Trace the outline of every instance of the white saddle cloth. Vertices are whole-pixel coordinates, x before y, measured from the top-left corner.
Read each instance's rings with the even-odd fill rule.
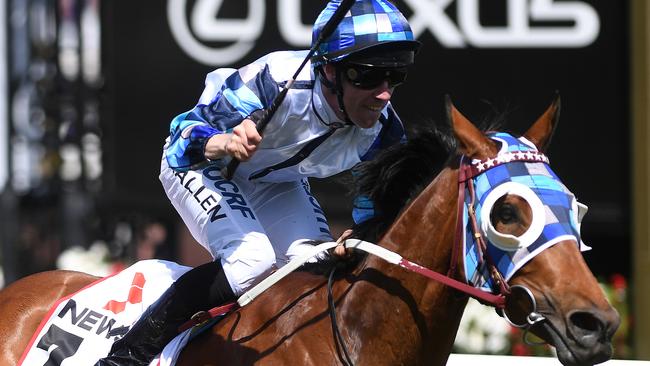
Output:
[[[23,366],[41,366],[47,363],[62,366],[94,365],[97,360],[107,355],[113,342],[125,334],[133,323],[135,323],[147,307],[156,301],[171,284],[190,268],[173,262],[158,260],[144,260],[136,263],[115,275],[101,279],[74,294],[57,301],[42,322],[32,338],[18,365]],[[160,359],[153,360],[152,365],[172,365],[179,352],[183,334],[173,341]]]

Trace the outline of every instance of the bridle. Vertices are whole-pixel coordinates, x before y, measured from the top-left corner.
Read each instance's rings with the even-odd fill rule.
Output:
[[[457,224],[448,277],[455,273],[459,254],[462,250],[464,230],[463,216],[466,194],[469,194],[470,200],[467,204],[468,222],[480,253],[478,257],[479,266],[486,266],[495,286],[494,291],[505,300],[502,306],[476,299],[485,304],[494,306],[498,314],[514,327],[525,329],[524,338],[526,343],[531,344],[526,337],[531,327],[548,319],[537,311],[537,303],[531,290],[522,285],[509,285],[502,274],[497,268],[487,250],[487,240],[479,227],[475,209],[476,197],[474,179],[495,167],[512,162],[548,163],[549,159],[541,152],[521,151],[515,151],[499,155],[495,158],[490,158],[482,160],[471,160],[463,155],[460,160],[458,179],[459,188],[458,193]],[[518,324],[508,317],[506,310],[507,300],[513,296],[513,291],[522,293],[529,297],[531,305],[531,311],[526,317],[526,321]]]
[[[533,326],[539,326],[545,329],[549,334],[554,333],[559,335],[560,331],[547,317],[538,312],[536,299],[531,290],[520,284],[510,286],[495,265],[487,250],[487,241],[484,234],[479,227],[475,209],[476,197],[474,179],[492,168],[512,162],[549,163],[549,159],[540,152],[534,151],[513,151],[498,155],[496,158],[490,158],[483,160],[471,160],[463,155],[460,161],[458,182],[459,186],[457,214],[457,226],[450,267],[448,274],[450,278],[455,272],[459,254],[463,247],[463,210],[465,203],[465,193],[469,194],[470,199],[467,205],[468,221],[472,231],[472,236],[476,242],[480,253],[479,258],[479,266],[486,265],[489,273],[495,285],[493,289],[497,293],[497,297],[503,299],[503,303],[496,304],[480,299],[476,299],[481,303],[495,307],[497,313],[513,326],[524,330],[523,337],[524,343],[531,345],[545,344],[545,341],[531,341],[528,336]],[[518,323],[509,317],[507,311],[508,300],[519,298],[521,292],[529,299],[530,311],[526,316],[524,321]],[[563,337],[559,337],[560,341],[566,343]]]
[[[456,266],[458,262],[458,257],[463,248],[464,222],[463,218],[466,192],[469,194],[470,201],[467,205],[468,219],[472,232],[472,237],[476,242],[480,253],[479,257],[479,266],[487,265],[491,277],[498,288],[497,294],[505,298],[510,294],[510,290],[509,286],[497,268],[487,252],[487,243],[483,234],[479,228],[475,207],[476,201],[476,197],[473,179],[488,170],[478,169],[479,166],[483,167],[482,162],[470,162],[466,156],[461,156],[458,177],[458,188],[457,221],[455,236],[448,276],[451,277],[456,271]],[[503,308],[498,305],[497,308]]]
[[[537,305],[532,291],[522,285],[509,285],[490,257],[487,251],[487,240],[479,227],[475,209],[476,195],[473,179],[494,167],[512,162],[548,163],[548,158],[540,152],[526,151],[516,151],[500,154],[496,157],[483,160],[471,160],[463,155],[460,160],[458,178],[457,225],[449,270],[446,275],[435,272],[402,258],[396,264],[404,268],[435,280],[460,291],[486,305],[493,306],[497,311],[507,322],[515,327],[524,329],[524,341],[528,344],[536,344],[528,340],[527,336],[533,325],[542,324],[549,330],[558,331],[547,318],[537,311]],[[487,266],[490,275],[495,285],[494,294],[486,292],[467,283],[459,281],[454,278],[457,269],[458,257],[463,248],[464,222],[463,218],[466,194],[471,198],[467,204],[468,219],[472,232],[472,237],[477,243],[480,251],[479,264]],[[350,355],[346,348],[336,320],[335,304],[332,288],[335,267],[330,274],[328,284],[328,297],[329,309],[336,349],[340,359],[345,365],[353,366]],[[528,296],[532,305],[530,313],[526,317],[526,321],[519,324],[508,317],[506,310],[507,301],[516,293],[521,291]]]

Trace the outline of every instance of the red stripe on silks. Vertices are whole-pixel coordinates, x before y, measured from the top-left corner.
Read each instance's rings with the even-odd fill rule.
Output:
[[[143,273],[139,272],[136,272],[134,278],[133,283],[132,281],[132,286],[136,286],[142,288],[145,286],[146,280]]]
[[[113,300],[111,300],[104,306],[104,310],[105,309],[114,313],[114,314],[118,314],[124,311],[126,306],[126,302],[121,302]]]
[[[488,293],[469,285],[428,269],[415,263],[414,263],[402,258],[399,265],[404,268],[422,275],[465,293],[478,300],[491,304],[496,307],[501,309],[505,307],[505,297],[502,295],[496,295]]]
[[[104,308],[114,313],[114,314],[118,314],[124,311],[126,307],[127,303],[133,304],[142,303],[142,291],[144,286],[146,282],[144,275],[140,272],[136,272],[129,291],[126,301],[122,301],[112,300],[108,301]]]

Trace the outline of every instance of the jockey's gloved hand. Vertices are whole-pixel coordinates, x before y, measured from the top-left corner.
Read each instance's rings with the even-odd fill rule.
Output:
[[[344,244],[345,244],[345,240],[352,236],[354,230],[350,229],[346,229],[340,236],[336,241],[338,245],[333,249],[333,254],[337,256],[345,258],[345,257],[349,257],[351,254],[351,250],[346,248]]]
[[[241,123],[234,128],[231,133],[216,134],[209,138],[205,146],[204,154],[207,159],[212,160],[216,160],[225,156],[230,156],[240,161],[247,161],[253,156],[262,140],[262,136],[258,132],[256,128],[255,122],[249,119],[244,119]]]

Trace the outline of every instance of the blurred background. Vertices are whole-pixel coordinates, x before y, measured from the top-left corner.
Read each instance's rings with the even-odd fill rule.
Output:
[[[5,285],[34,272],[57,268],[73,268],[104,276],[140,259],[156,257],[196,266],[210,258],[192,239],[165,196],[158,180],[160,152],[172,117],[193,107],[203,88],[204,75],[218,67],[240,67],[273,50],[309,48],[312,23],[327,1],[273,0],[178,0],[146,1],[66,0],[0,0],[0,256]],[[507,129],[522,134],[560,92],[562,103],[560,124],[548,154],[555,171],[590,209],[582,226],[584,241],[594,249],[584,257],[625,318],[617,349],[617,358],[650,358],[650,318],[642,311],[650,308],[649,158],[648,137],[649,33],[646,20],[650,14],[646,0],[405,0],[394,2],[405,13],[423,46],[407,83],[398,89],[392,101],[408,127],[444,122],[444,95],[449,94],[459,109],[476,122],[504,115]],[[351,224],[349,197],[340,193],[346,189],[343,177],[311,181],[316,194],[327,213],[335,236]]]

